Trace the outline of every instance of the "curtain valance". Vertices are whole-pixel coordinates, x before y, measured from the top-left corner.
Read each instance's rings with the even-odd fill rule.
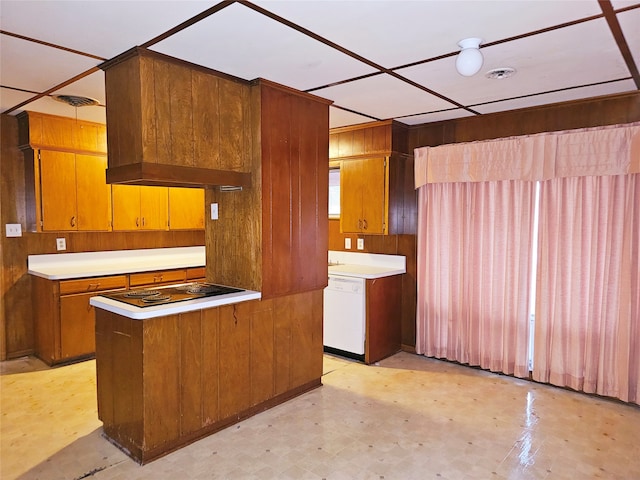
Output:
[[[628,124],[557,132],[552,132],[485,141],[451,144],[434,147],[415,148],[415,184],[416,188],[428,183],[473,182],[508,180],[543,180],[562,177],[616,175],[631,173],[640,173],[640,122]]]

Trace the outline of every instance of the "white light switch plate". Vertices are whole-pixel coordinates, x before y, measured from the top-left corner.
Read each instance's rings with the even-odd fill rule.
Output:
[[[6,237],[21,237],[22,235],[21,224],[6,224]]]
[[[58,251],[66,250],[66,239],[64,238],[57,238],[56,241],[56,246]]]
[[[364,239],[362,238],[358,238],[357,241],[357,249],[359,250],[363,250],[364,248]]]
[[[216,203],[212,203],[211,206],[211,219],[213,220],[217,220],[218,218],[218,204]]]
[[[345,249],[350,249],[352,248],[351,243],[351,238],[345,238]]]

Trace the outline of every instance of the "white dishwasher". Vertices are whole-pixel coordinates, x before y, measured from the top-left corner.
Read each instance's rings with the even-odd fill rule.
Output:
[[[365,279],[363,278],[330,274],[328,278],[328,285],[324,290],[324,300],[323,331],[325,351],[339,354],[363,360],[365,351],[366,316],[365,299]]]

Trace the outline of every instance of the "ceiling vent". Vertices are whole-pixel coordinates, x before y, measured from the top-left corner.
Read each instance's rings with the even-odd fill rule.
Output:
[[[56,95],[52,97],[56,100],[67,104],[71,106],[76,107],[92,106],[99,105],[99,101],[95,99],[87,97],[82,96],[66,95]]]
[[[499,80],[509,78],[515,75],[516,71],[514,68],[506,67],[502,67],[500,68],[496,68],[489,71],[485,74],[486,78]]]

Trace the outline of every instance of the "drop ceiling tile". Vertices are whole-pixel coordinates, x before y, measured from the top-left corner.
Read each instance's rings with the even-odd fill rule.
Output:
[[[504,111],[568,101],[605,95],[628,92],[637,90],[632,80],[622,80],[622,81],[556,92],[540,95],[509,100],[483,105],[474,106],[473,109],[484,114]]]
[[[132,0],[122,1],[107,0],[93,1],[14,1],[2,0],[2,19],[0,23],[3,30],[33,38],[106,58],[111,58],[136,45],[140,45],[210,7],[213,3],[209,1],[162,1],[148,0],[136,1]]]
[[[624,36],[630,49],[636,65],[640,68],[640,8],[618,14],[617,17],[620,23],[622,30]]]
[[[369,73],[374,69],[340,52],[248,8],[239,4],[234,4],[213,16],[153,46],[153,50],[248,80],[260,77],[301,90],[326,85],[336,81]]]
[[[396,118],[396,120],[409,125],[417,125],[421,124],[455,119],[464,117],[473,116],[474,114],[466,110],[458,108],[425,114]]]
[[[483,38],[485,43],[502,39],[602,13],[596,1],[566,2],[519,1],[342,1],[338,2],[322,1],[256,1],[259,5],[383,66],[390,68],[452,52],[458,51],[457,42],[462,39],[475,36]]]
[[[98,100],[100,104],[104,106],[106,104],[105,85],[105,73],[101,70],[99,70],[81,79],[58,90],[51,92],[52,95],[67,95],[84,96]]]
[[[422,90],[386,74],[382,74],[363,79],[314,91],[312,93],[331,100],[338,106],[374,117],[378,119],[387,119],[417,113],[423,113],[450,108],[451,104]]]
[[[34,95],[30,93],[2,87],[0,90],[0,112],[4,112],[8,109],[13,107],[33,97]],[[10,113],[13,115],[18,114],[21,110],[17,110]]]
[[[96,66],[99,61],[42,45],[8,36],[2,34],[2,54],[0,60],[0,83],[4,86],[21,88],[27,90],[41,92],[62,83],[75,76]]]
[[[636,0],[612,0],[611,2],[613,7],[615,10],[635,5],[640,5],[640,3]]]
[[[53,99],[49,96],[45,96],[22,107],[21,110],[26,110],[72,118],[104,124],[106,124],[106,108],[102,106],[89,106],[77,108]]]
[[[469,105],[574,87],[579,87],[589,84],[621,79],[629,76],[629,72],[605,20],[601,18],[565,28],[480,49],[484,56],[484,64],[480,72],[472,77],[462,77],[455,71],[455,56],[421,65],[398,70],[399,74],[403,75],[465,105]],[[511,66],[517,70],[516,75],[508,79],[492,80],[485,77],[485,73],[492,69]],[[579,45],[574,41],[580,37]]]
[[[329,124],[330,128],[334,128],[353,125],[370,122],[374,120],[368,117],[333,107],[330,107],[329,114]]]

